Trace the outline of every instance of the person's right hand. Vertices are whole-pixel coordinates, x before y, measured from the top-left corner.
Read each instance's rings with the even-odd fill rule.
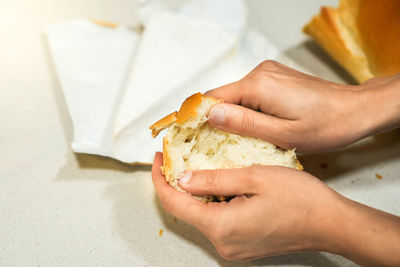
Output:
[[[162,206],[175,216],[193,225],[209,239],[223,258],[230,260],[247,260],[299,251],[312,250],[325,251],[342,255],[364,266],[400,266],[400,218],[347,199],[331,189],[319,180],[306,172],[279,166],[253,166],[245,168],[210,170],[193,170],[185,173],[185,176],[178,180],[179,186],[187,192],[179,192],[169,185],[161,171],[163,161],[161,153],[156,153],[152,169],[152,179]],[[198,196],[210,195],[236,196],[229,201],[202,203],[187,193]]]
[[[297,71],[273,61],[265,61],[258,66],[244,78],[238,81],[207,92],[206,95],[224,100],[224,104],[219,104],[213,107],[209,114],[209,122],[211,126],[227,131],[247,136],[252,136],[260,138],[286,149],[296,148],[296,151],[305,153],[329,151],[345,146],[367,136],[399,126],[400,120],[400,75],[371,80],[363,85],[357,86],[343,85],[323,80]]]

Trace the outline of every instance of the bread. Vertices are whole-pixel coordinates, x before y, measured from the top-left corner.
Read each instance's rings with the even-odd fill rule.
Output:
[[[264,165],[279,165],[298,169],[302,170],[302,166],[296,157],[294,150],[284,150],[274,145],[259,139],[251,137],[247,137],[225,132],[211,127],[207,122],[207,115],[213,105],[222,101],[197,93],[186,99],[178,112],[173,112],[150,126],[154,138],[164,129],[168,127],[168,131],[163,140],[163,155],[164,165],[162,169],[167,181],[176,189],[182,191],[177,184],[177,179],[180,178],[185,170],[213,169],[236,168],[249,166],[257,164]],[[203,196],[202,200],[210,201],[215,199],[214,196]]]
[[[400,0],[340,0],[339,8],[326,7],[322,7],[320,13],[312,18],[310,22],[304,26],[303,31],[317,41],[331,56],[335,60],[345,68],[357,81],[361,83],[371,78],[385,76],[400,73]]]

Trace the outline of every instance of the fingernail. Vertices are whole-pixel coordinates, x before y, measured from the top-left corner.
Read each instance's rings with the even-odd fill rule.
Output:
[[[209,120],[211,120],[214,125],[224,125],[225,121],[225,112],[224,108],[217,106],[213,108],[212,108],[209,114]]]
[[[183,178],[182,176],[179,180],[178,178],[178,182],[182,184],[186,184],[190,181],[192,174],[192,172],[188,171],[189,172],[185,172]]]

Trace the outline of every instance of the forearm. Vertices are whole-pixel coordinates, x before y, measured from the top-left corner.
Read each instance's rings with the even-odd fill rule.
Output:
[[[339,254],[356,262],[364,266],[400,266],[400,217],[395,216],[366,206],[348,199],[343,198],[342,202],[335,211],[327,228],[327,234],[329,237],[327,251]]]

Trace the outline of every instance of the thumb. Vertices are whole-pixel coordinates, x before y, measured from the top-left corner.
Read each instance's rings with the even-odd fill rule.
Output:
[[[257,172],[254,167],[246,167],[248,168],[226,169],[205,170],[191,171],[187,171],[183,177],[178,180],[178,185],[191,194],[199,196],[205,195],[218,196],[233,196],[249,194],[250,195],[255,195],[260,183],[259,178],[256,174]]]
[[[288,149],[290,148],[285,139],[287,136],[287,126],[291,121],[283,119],[259,112],[237,105],[224,103],[215,105],[210,111],[208,115],[208,121],[211,126],[229,132],[245,136],[250,136],[262,139],[283,148]]]

